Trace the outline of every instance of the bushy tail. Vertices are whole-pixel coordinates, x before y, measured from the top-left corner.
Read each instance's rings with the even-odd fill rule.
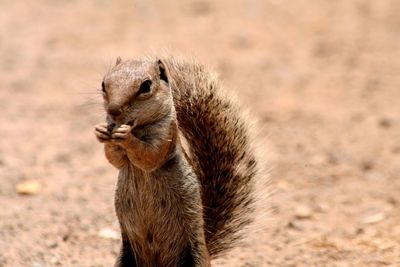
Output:
[[[262,174],[259,167],[259,163],[252,148],[252,139],[249,132],[250,126],[236,104],[227,96],[221,94],[221,89],[215,76],[200,65],[192,63],[186,63],[179,60],[165,59],[166,63],[173,81],[171,83],[179,127],[190,148],[190,156],[194,169],[202,185],[202,196],[206,241],[210,254],[213,258],[230,248],[242,237],[242,230],[252,223],[255,206],[257,200],[254,194],[257,179],[266,179]]]

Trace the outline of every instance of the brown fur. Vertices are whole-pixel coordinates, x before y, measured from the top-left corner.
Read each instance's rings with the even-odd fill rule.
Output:
[[[119,171],[115,201],[116,211],[121,227],[123,246],[117,266],[210,266],[210,260],[231,247],[241,237],[239,231],[251,223],[251,214],[254,210],[254,179],[261,178],[257,165],[257,160],[251,148],[248,125],[242,117],[238,108],[231,100],[220,96],[219,86],[215,78],[200,65],[169,59],[162,60],[149,59],[136,61],[117,61],[116,65],[104,76],[104,105],[108,112],[107,122],[96,126],[96,137],[105,144],[105,153],[107,158]],[[145,80],[152,81],[150,92],[139,94]],[[188,143],[189,151],[184,152],[180,140],[181,133]]]

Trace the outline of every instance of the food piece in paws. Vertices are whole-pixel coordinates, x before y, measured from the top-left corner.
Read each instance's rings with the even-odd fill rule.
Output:
[[[111,134],[116,125],[115,123],[110,123],[107,125],[107,129],[110,134]]]

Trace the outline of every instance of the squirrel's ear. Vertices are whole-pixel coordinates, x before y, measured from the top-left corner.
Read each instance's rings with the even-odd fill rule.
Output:
[[[121,57],[117,57],[116,61],[115,66],[119,65],[122,61]]]
[[[157,59],[157,63],[159,70],[160,80],[162,80],[166,82],[168,85],[169,81],[169,74],[165,64],[160,58],[158,61]]]

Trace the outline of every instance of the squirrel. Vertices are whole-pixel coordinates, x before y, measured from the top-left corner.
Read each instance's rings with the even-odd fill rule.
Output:
[[[115,196],[115,208],[121,231],[122,248],[114,266],[197,266],[202,267],[211,266],[211,260],[226,252],[244,237],[242,230],[252,224],[257,198],[254,194],[257,182],[263,182],[266,178],[252,144],[251,125],[237,104],[229,97],[225,96],[216,76],[202,65],[170,57],[160,58],[152,57],[138,60],[122,60],[118,58],[115,64],[104,76],[101,86],[106,114],[106,122],[96,125],[94,132],[99,142],[104,143],[105,155],[109,162],[119,170]]]

